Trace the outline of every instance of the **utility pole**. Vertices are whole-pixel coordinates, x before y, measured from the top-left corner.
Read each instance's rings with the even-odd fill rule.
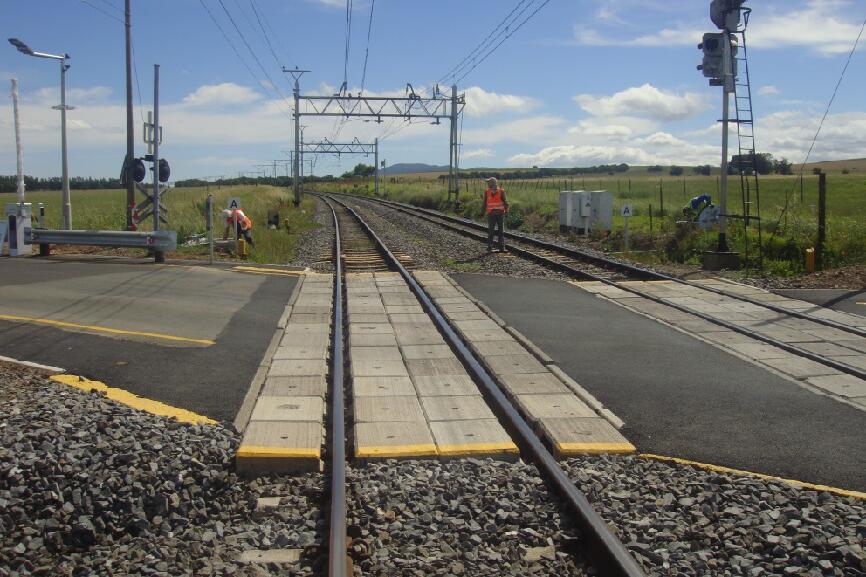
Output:
[[[291,74],[294,80],[294,87],[293,91],[294,101],[295,150],[293,166],[293,192],[294,194],[293,203],[296,207],[300,206],[301,200],[300,175],[300,97],[299,79],[302,75],[310,71],[306,70],[292,69],[288,69],[284,67],[282,72]]]
[[[449,168],[448,203],[452,203],[452,194],[454,198],[453,202],[455,207],[459,207],[459,186],[457,182],[457,176],[459,155],[458,130],[457,86],[452,84],[451,99],[450,133]]]
[[[378,138],[374,138],[374,146],[375,150],[374,157],[374,164],[375,168],[374,175],[374,196],[378,197],[379,193],[379,155]]]
[[[131,0],[125,0],[125,52],[126,96],[126,120],[127,142],[126,159],[124,165],[125,171],[124,178],[126,182],[126,230],[133,230],[133,207],[135,203],[135,187],[132,175],[132,163],[134,156],[134,130],[133,107],[132,80],[131,31]]]
[[[722,153],[721,166],[719,232],[717,251],[722,252],[729,252],[729,248],[726,240],[727,220],[728,167],[729,125],[729,95],[733,88],[731,56],[730,34],[726,28],[723,32],[723,40],[722,44],[724,77],[723,81],[722,126]]]
[[[158,232],[160,227],[160,180],[159,176],[160,168],[160,159],[159,152],[160,138],[159,103],[159,74],[160,64],[154,64],[154,100],[153,123],[154,127],[153,162],[153,196],[152,200],[153,210],[153,228],[154,232]],[[163,251],[154,250],[154,261],[161,264],[165,259]]]

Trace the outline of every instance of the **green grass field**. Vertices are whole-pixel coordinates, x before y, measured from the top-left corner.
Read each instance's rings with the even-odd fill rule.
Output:
[[[647,262],[672,260],[697,263],[702,252],[715,246],[717,233],[694,232],[686,238],[677,238],[675,221],[680,220],[682,207],[694,196],[708,192],[718,204],[718,171],[710,176],[690,175],[675,177],[650,173],[644,168],[634,168],[623,174],[534,180],[501,180],[512,206],[509,226],[529,231],[556,231],[558,227],[558,199],[560,190],[608,190],[614,193],[614,231],[602,242],[605,247],[614,251],[622,250],[623,219],[618,216],[620,207],[627,203],[633,205],[635,215],[630,221],[631,250],[641,252],[632,256]],[[804,268],[804,250],[814,245],[817,233],[818,177],[809,171],[802,180],[802,192],[798,176],[761,176],[759,184],[763,239],[765,244],[765,267],[770,274],[792,274]],[[827,174],[827,229],[826,262],[831,266],[866,263],[866,172],[857,173],[847,174],[835,169]],[[445,183],[427,175],[387,177],[384,187],[390,198],[432,208],[445,208]],[[465,216],[480,218],[481,195],[485,184],[480,180],[461,181],[461,199]],[[744,214],[739,176],[729,180],[729,214]],[[741,220],[731,220],[729,235],[736,250],[744,251],[745,236]],[[365,194],[373,194],[370,180],[357,180],[336,186],[343,191]],[[756,224],[749,233],[750,252],[754,254],[757,238]]]
[[[298,210],[292,205],[289,190],[265,185],[253,186],[246,186],[198,188],[173,188],[164,194],[163,199],[169,211],[169,224],[162,227],[178,231],[179,244],[192,235],[206,232],[205,205],[208,193],[214,195],[215,217],[215,238],[222,238],[223,224],[217,212],[226,206],[228,197],[240,197],[244,211],[254,222],[253,234],[256,244],[249,257],[251,262],[280,264],[288,262],[294,257],[296,245],[300,234],[317,226],[313,220],[316,200],[306,197]],[[125,225],[125,190],[73,190],[71,194],[73,215],[73,228],[91,230],[122,230]],[[26,193],[27,202],[45,203],[47,228],[60,228],[62,224],[60,191],[35,191]],[[278,210],[281,222],[289,218],[289,229],[268,230],[266,224],[268,210]],[[206,247],[179,247],[176,256],[194,258],[208,254]],[[0,197],[3,207],[7,203],[16,201],[16,194],[2,193]],[[139,228],[148,231],[152,227],[149,221]]]

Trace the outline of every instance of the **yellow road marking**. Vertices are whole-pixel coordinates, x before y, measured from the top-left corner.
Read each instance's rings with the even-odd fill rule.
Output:
[[[456,444],[450,445],[440,445],[438,448],[438,454],[445,456],[475,455],[496,454],[516,454],[520,451],[514,443],[510,442],[490,443]]]
[[[563,455],[590,454],[630,454],[636,452],[636,448],[630,443],[555,443],[557,452]]]
[[[256,267],[246,266],[236,266],[231,269],[232,271],[249,273],[254,274],[285,276],[300,276],[304,274],[304,271]]]
[[[182,423],[197,424],[207,424],[214,425],[218,423],[214,420],[184,409],[177,408],[157,401],[141,397],[121,389],[110,387],[99,381],[92,381],[76,375],[65,374],[49,376],[50,380],[85,391],[89,391],[95,389],[106,394],[108,398],[124,405],[156,415],[173,418]]]
[[[237,458],[313,458],[318,459],[321,454],[320,448],[287,448],[266,446],[250,445],[244,445],[239,448],[236,454]]]
[[[832,493],[840,496],[866,500],[866,493],[838,488],[830,486],[789,479],[743,470],[705,463],[674,457],[651,454],[640,454],[639,456],[642,458],[691,466],[713,472],[749,476],[767,480],[777,481],[792,485],[804,489]]]
[[[399,457],[422,456],[436,456],[438,453],[435,444],[421,444],[417,445],[400,445],[359,447],[356,451],[356,457],[360,458],[371,457]]]
[[[159,333],[144,332],[90,325],[86,325],[51,319],[0,314],[0,320],[5,320],[41,324],[65,328],[69,328],[114,334],[146,337],[158,339],[181,342],[187,342],[206,345],[208,346],[216,344],[214,340],[200,339],[196,339]]]

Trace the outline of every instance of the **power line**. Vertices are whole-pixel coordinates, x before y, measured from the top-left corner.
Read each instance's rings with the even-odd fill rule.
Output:
[[[370,43],[373,18],[375,4],[375,0],[372,0],[371,4],[367,38],[367,43],[365,53],[364,63],[363,68],[361,86],[361,90],[360,94],[363,95],[363,93],[365,86],[366,77]]]
[[[117,16],[110,13],[103,8],[92,3],[87,0],[79,0],[84,4],[89,7],[99,12],[107,17],[124,24],[124,20]]]
[[[458,78],[454,82],[455,84],[461,81],[482,63],[491,55],[509,38],[518,31],[543,8],[551,1],[549,0],[545,0],[515,28],[507,33],[498,43],[491,48],[467,70]]]
[[[344,78],[343,83],[344,87],[347,87],[348,79],[348,66],[350,49],[353,1],[351,0],[346,0],[346,37],[344,63]]]
[[[290,110],[291,106],[287,98],[277,86],[265,69],[260,60],[254,51],[238,26],[236,21],[228,10],[223,0],[218,0],[219,3],[229,20],[235,29],[249,52],[270,84],[270,86],[284,101],[287,105]]]
[[[256,6],[255,0],[250,0],[251,7],[261,30],[262,30],[263,36],[278,68],[282,69],[282,65],[271,42],[270,37],[264,26],[261,18]]]
[[[237,48],[211,11],[207,6],[204,0],[198,0],[220,32],[228,44],[256,83],[260,83],[260,79],[252,70]]]
[[[459,70],[475,53],[480,51],[488,42],[491,35],[502,29],[503,25],[510,19],[519,8],[527,2],[533,2],[536,0],[520,0],[515,6],[484,38],[480,43],[476,46],[456,65],[437,82],[441,84]]]
[[[853,44],[833,91],[818,127],[812,140],[809,148],[800,168],[798,181],[802,181],[804,171],[819,136],[833,104],[836,98],[840,87],[858,46],[866,26],[866,19],[864,19],[859,32]],[[775,237],[776,233],[779,229],[779,224],[787,211],[789,207],[789,203],[790,191],[786,196],[785,205],[781,211],[771,238]],[[796,180],[793,186],[796,186]]]

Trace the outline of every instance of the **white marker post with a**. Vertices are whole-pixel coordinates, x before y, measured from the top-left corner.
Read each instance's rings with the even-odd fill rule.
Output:
[[[632,205],[628,204],[624,204],[621,209],[621,215],[624,220],[624,252],[629,252],[629,220],[633,213]]]
[[[233,228],[233,232],[235,243],[234,251],[238,251],[238,239],[239,241],[238,232],[238,212],[241,208],[241,199],[238,197],[230,197],[228,200],[228,204],[227,208],[231,211]]]

